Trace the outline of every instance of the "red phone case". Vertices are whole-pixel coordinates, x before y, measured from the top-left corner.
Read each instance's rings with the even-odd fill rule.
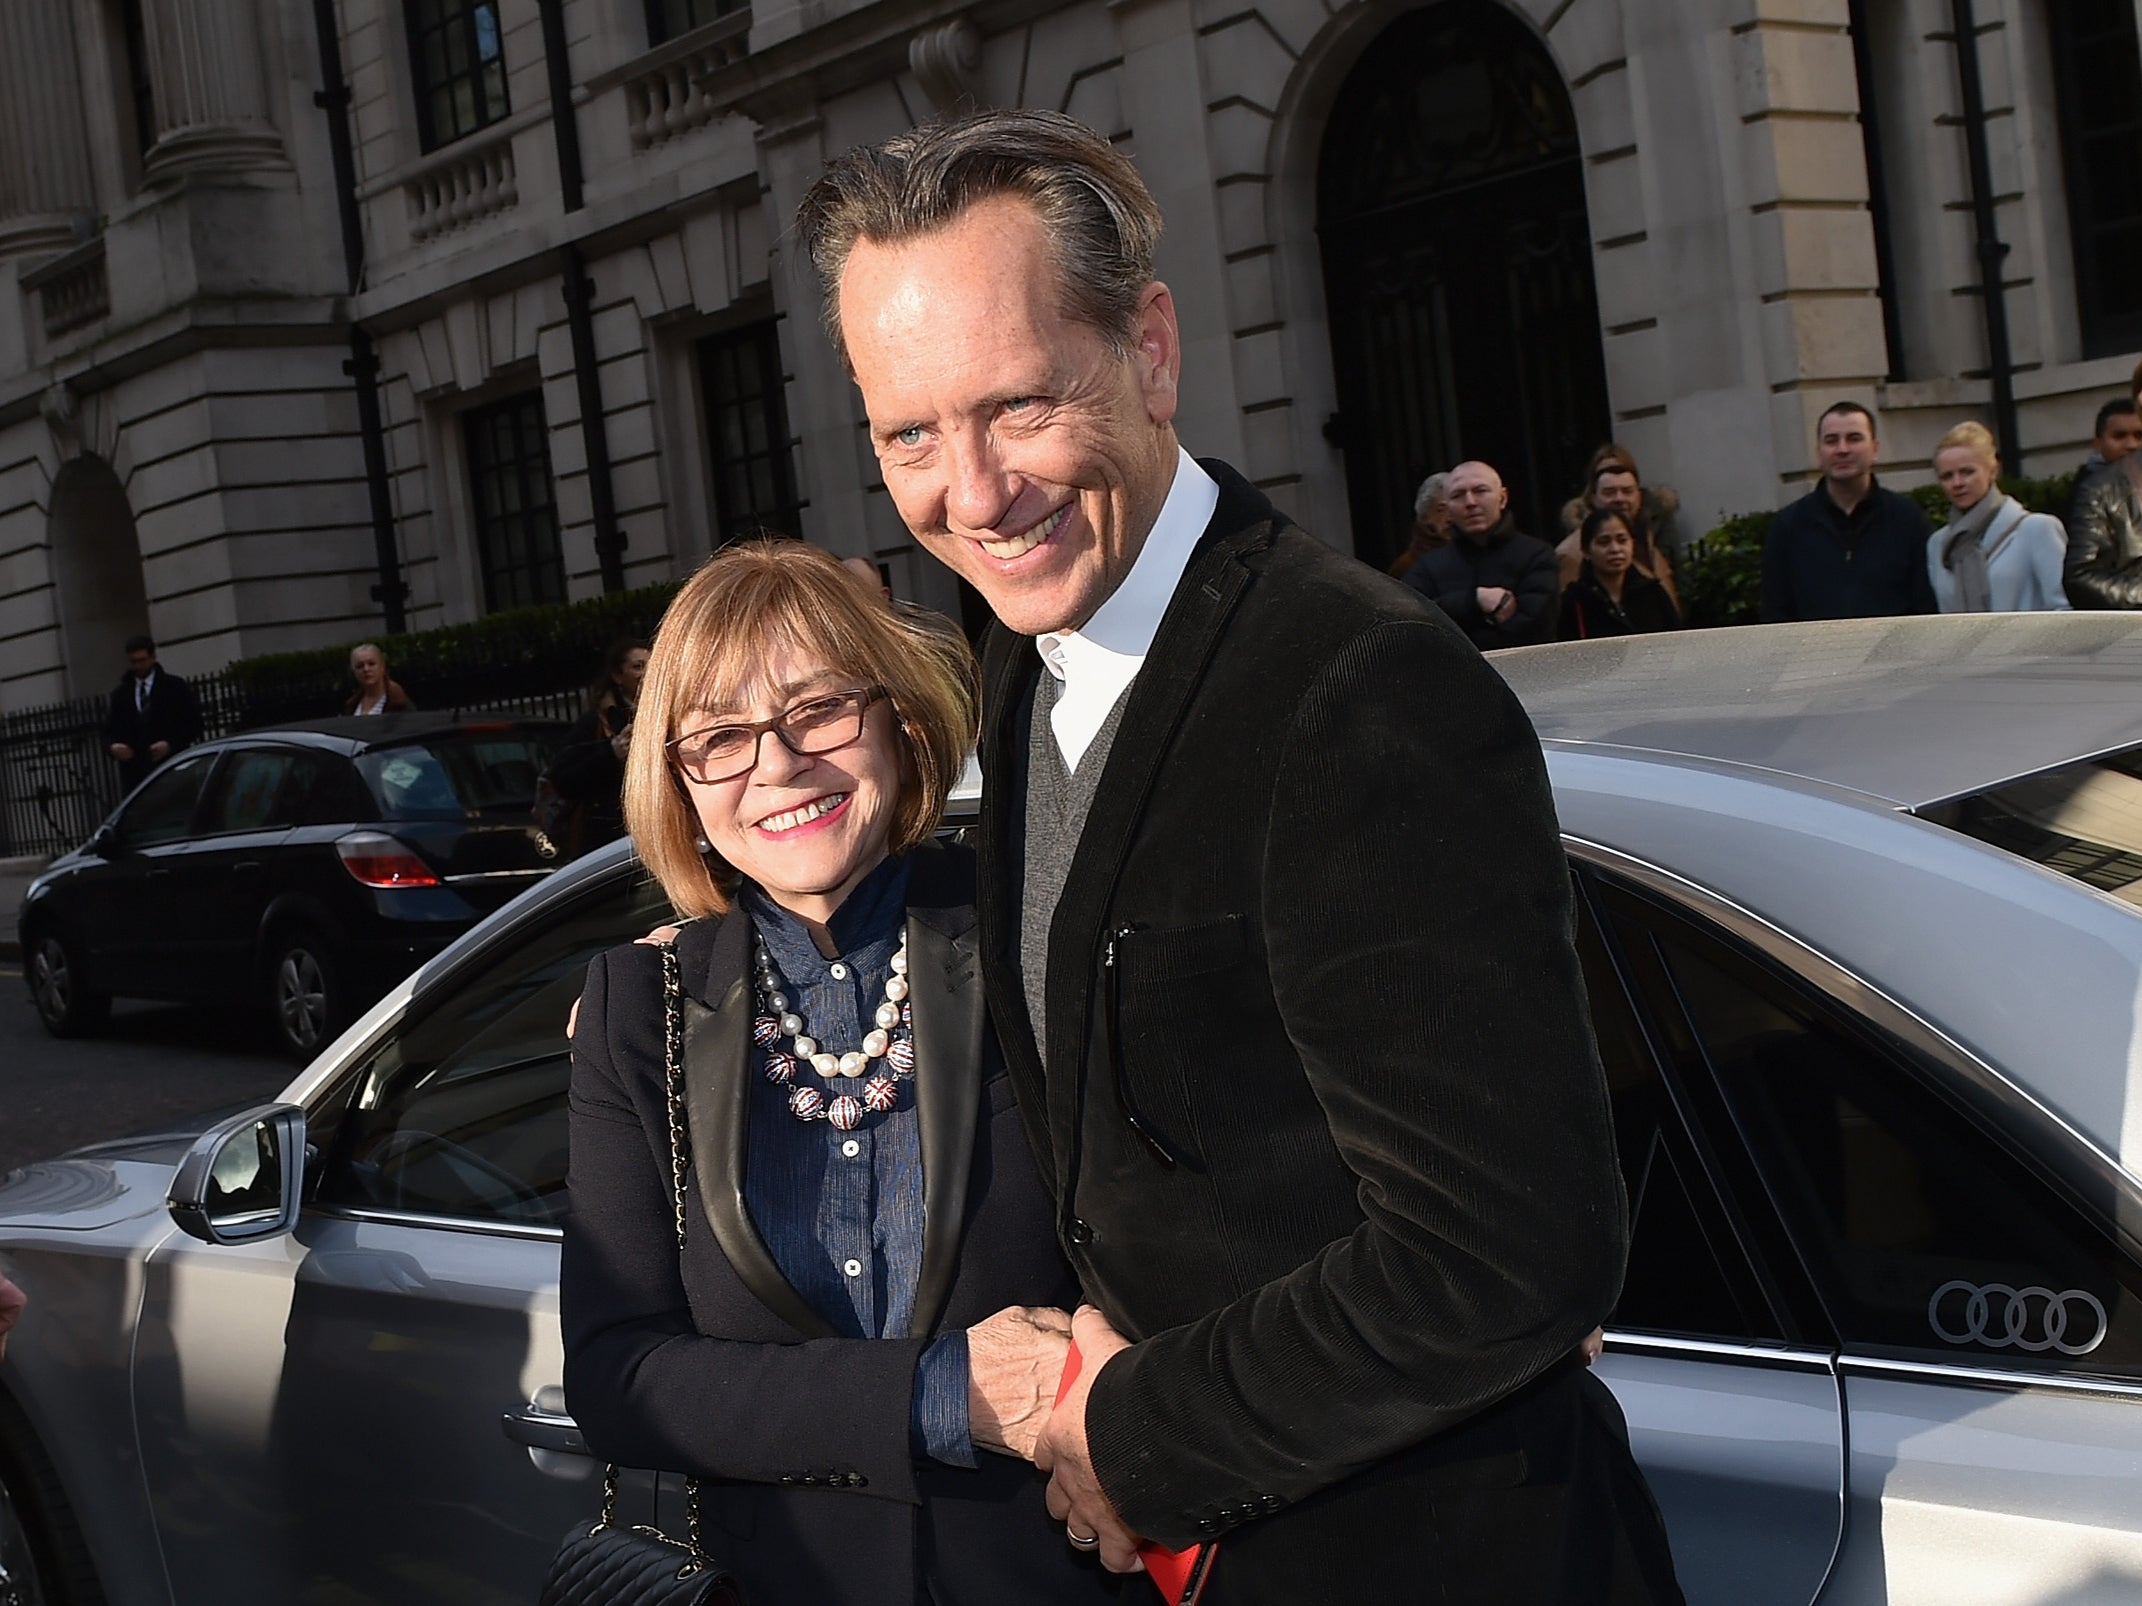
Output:
[[[1142,1542],[1137,1550],[1146,1572],[1169,1606],[1196,1606],[1216,1557],[1217,1543],[1194,1545],[1182,1551],[1171,1551],[1155,1542]],[[1082,1370],[1082,1357],[1075,1340],[1069,1348],[1056,1393],[1056,1403],[1060,1404]]]

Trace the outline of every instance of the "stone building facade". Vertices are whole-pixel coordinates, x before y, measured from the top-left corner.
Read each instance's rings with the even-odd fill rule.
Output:
[[[150,627],[177,668],[362,635],[393,615],[416,627],[678,574],[730,535],[773,527],[879,561],[900,594],[957,608],[951,578],[912,547],[881,488],[854,392],[825,341],[786,223],[827,156],[963,105],[1051,106],[1085,119],[1138,158],[1169,220],[1160,260],[1183,317],[1185,443],[1236,463],[1322,537],[1375,558],[1397,538],[1413,482],[1463,454],[1501,462],[1529,522],[1544,523],[1598,440],[1619,438],[1681,495],[1689,528],[1793,496],[1811,478],[1814,417],[1845,394],[1878,406],[1893,475],[1916,480],[1940,431],[1995,404],[1981,232],[1993,228],[2023,470],[2066,470],[2142,348],[2142,207],[2132,168],[2142,95],[2136,0],[1974,0],[1978,105],[1966,95],[1954,0],[557,0],[9,0],[0,7],[0,706],[19,707],[108,684],[124,634]]]

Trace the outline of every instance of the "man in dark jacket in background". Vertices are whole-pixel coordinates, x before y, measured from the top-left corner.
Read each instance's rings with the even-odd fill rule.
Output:
[[[1915,500],[1878,485],[1873,470],[1880,451],[1873,413],[1859,402],[1839,401],[1818,418],[1817,447],[1823,478],[1809,493],[1778,512],[1764,541],[1760,618],[1765,623],[1930,613],[1936,609],[1925,557],[1932,524]]]
[[[1496,470],[1484,462],[1468,461],[1451,470],[1445,490],[1453,537],[1448,544],[1425,554],[1404,577],[1405,583],[1433,601],[1483,650],[1554,640],[1560,585],[1557,560],[1551,545],[1517,531],[1508,510],[1508,492]]]
[[[200,718],[196,699],[185,679],[159,668],[154,640],[144,635],[131,638],[124,644],[129,666],[111,696],[104,732],[110,754],[119,767],[123,789],[131,790],[170,755],[196,742],[200,736]]]
[[[2142,451],[2133,451],[2098,472],[2076,493],[2065,563],[2064,586],[2070,604],[2077,609],[2142,609]],[[2137,365],[2130,388],[2137,405],[2142,407],[2142,364]]]

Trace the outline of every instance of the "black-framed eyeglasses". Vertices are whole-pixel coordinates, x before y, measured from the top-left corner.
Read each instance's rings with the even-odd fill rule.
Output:
[[[673,763],[688,777],[705,785],[729,780],[747,772],[756,766],[762,737],[770,731],[796,756],[817,756],[834,751],[859,740],[869,706],[889,695],[884,687],[871,686],[812,696],[767,720],[729,722],[684,733],[664,743]]]

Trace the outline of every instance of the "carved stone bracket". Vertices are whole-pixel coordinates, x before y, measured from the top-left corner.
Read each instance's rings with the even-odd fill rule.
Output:
[[[923,29],[912,36],[908,48],[908,65],[936,113],[947,116],[973,111],[981,104],[980,73],[982,58],[982,35],[972,20],[962,15]]]

